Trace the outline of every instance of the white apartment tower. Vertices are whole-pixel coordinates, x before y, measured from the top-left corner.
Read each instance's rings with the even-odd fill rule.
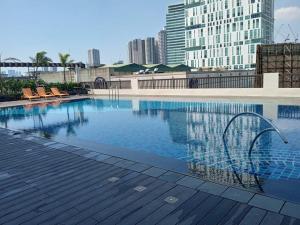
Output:
[[[146,63],[145,46],[145,40],[137,39],[134,40],[129,42],[128,45],[128,49],[129,63],[134,63],[142,65]]]
[[[156,42],[154,37],[149,37],[145,39],[145,54],[146,64],[156,64],[157,62],[156,58],[157,58]]]
[[[88,63],[90,67],[97,67],[101,65],[100,62],[100,51],[97,49],[89,49],[88,52]]]
[[[256,62],[256,46],[262,44],[269,44],[274,42],[274,0],[185,0],[186,46],[186,62],[188,66],[199,68],[207,67],[218,68],[225,68],[230,70],[237,69],[254,69]]]

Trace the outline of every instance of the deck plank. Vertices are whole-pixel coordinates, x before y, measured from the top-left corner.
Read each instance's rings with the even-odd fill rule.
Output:
[[[300,220],[298,219],[293,218],[286,216],[285,216],[281,224],[282,225],[300,225]]]
[[[284,218],[284,216],[282,215],[277,214],[272,212],[268,212],[264,219],[263,220],[260,225],[280,225],[282,222]]]
[[[233,207],[230,211],[219,223],[219,225],[235,225],[240,223],[245,216],[250,210],[252,207],[245,204],[241,204],[239,203]]]
[[[212,225],[218,224],[229,212],[237,203],[234,201],[226,199],[223,199],[222,201],[215,210],[212,211],[205,217],[200,221],[198,222],[199,224]]]
[[[181,220],[178,224],[183,225],[185,225],[190,224],[190,225],[194,224],[198,224],[198,222],[202,219],[209,213],[214,209],[216,209],[217,205],[222,201],[222,198],[221,197],[212,195],[203,201],[202,204],[201,204],[189,213],[189,215],[188,215]]]
[[[142,211],[147,204],[158,198],[175,187],[175,184],[167,183],[164,184],[160,186],[160,187],[150,191],[148,190],[143,197],[129,205],[128,205],[114,214],[102,221],[101,220],[101,224],[125,224],[123,225],[130,224],[135,224],[144,218],[144,217],[141,213],[137,213],[135,212]]]
[[[265,216],[267,212],[265,210],[253,207],[247,214],[241,222],[240,225],[259,225]]]
[[[176,224],[184,218],[195,208],[199,205],[206,199],[210,196],[212,196],[210,194],[202,192],[198,192],[191,200],[187,201],[179,207],[174,211],[168,215],[158,223],[159,225],[170,224]]]

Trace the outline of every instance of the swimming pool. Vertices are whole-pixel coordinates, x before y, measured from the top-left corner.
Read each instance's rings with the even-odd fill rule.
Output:
[[[238,184],[249,188],[253,188],[290,200],[300,202],[300,193],[299,189],[300,181],[300,106],[294,105],[260,104],[204,101],[146,100],[133,99],[123,100],[95,99],[87,99],[78,101],[43,103],[38,104],[0,109],[0,122],[2,127],[20,130],[33,134],[70,144],[90,147],[97,151],[101,151],[102,146],[112,146],[111,155],[115,154],[114,149],[118,149],[122,157],[137,155],[150,163],[156,160],[151,155],[164,159],[170,164],[180,162],[188,172],[206,179],[228,184]],[[224,148],[222,136],[226,126],[233,116],[243,112],[253,112],[263,115],[272,120],[289,140],[289,144],[285,145],[276,133],[266,133],[258,141],[250,158],[248,152],[250,143],[261,130],[267,127],[266,123],[255,117],[246,116],[238,118],[229,129],[227,136],[228,152]],[[159,163],[163,164],[163,160]]]

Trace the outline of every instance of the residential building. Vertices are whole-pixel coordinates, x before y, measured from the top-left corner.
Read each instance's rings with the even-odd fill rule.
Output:
[[[185,0],[185,6],[186,42],[186,62],[189,66],[199,68],[205,67],[233,69],[254,69],[256,65],[256,50],[258,45],[273,43],[274,29],[274,0],[207,0]]]
[[[168,8],[168,12],[166,18],[166,22],[167,42],[167,64],[180,64],[185,63],[185,5],[183,4],[178,4],[174,5],[170,5]]]
[[[128,44],[128,61],[129,63],[133,63],[134,59],[133,61],[133,41],[130,41]]]
[[[157,62],[157,57],[156,42],[154,37],[149,37],[145,39],[145,54],[146,64],[156,64]]]
[[[165,29],[163,30],[161,30],[158,34],[156,43],[157,53],[157,60],[159,64],[163,64],[166,65],[167,63],[167,33]]]
[[[134,63],[142,65],[146,63],[145,46],[145,40],[137,39],[134,40],[129,42],[128,45],[129,63]]]
[[[89,49],[88,52],[88,61],[89,67],[99,67],[101,65],[100,62],[100,51],[97,49]]]

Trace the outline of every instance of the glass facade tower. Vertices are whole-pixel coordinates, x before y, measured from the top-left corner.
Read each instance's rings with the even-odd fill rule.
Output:
[[[171,5],[168,7],[168,11],[166,21],[167,43],[167,64],[181,64],[185,63],[185,9],[184,4],[177,4],[175,5]]]

